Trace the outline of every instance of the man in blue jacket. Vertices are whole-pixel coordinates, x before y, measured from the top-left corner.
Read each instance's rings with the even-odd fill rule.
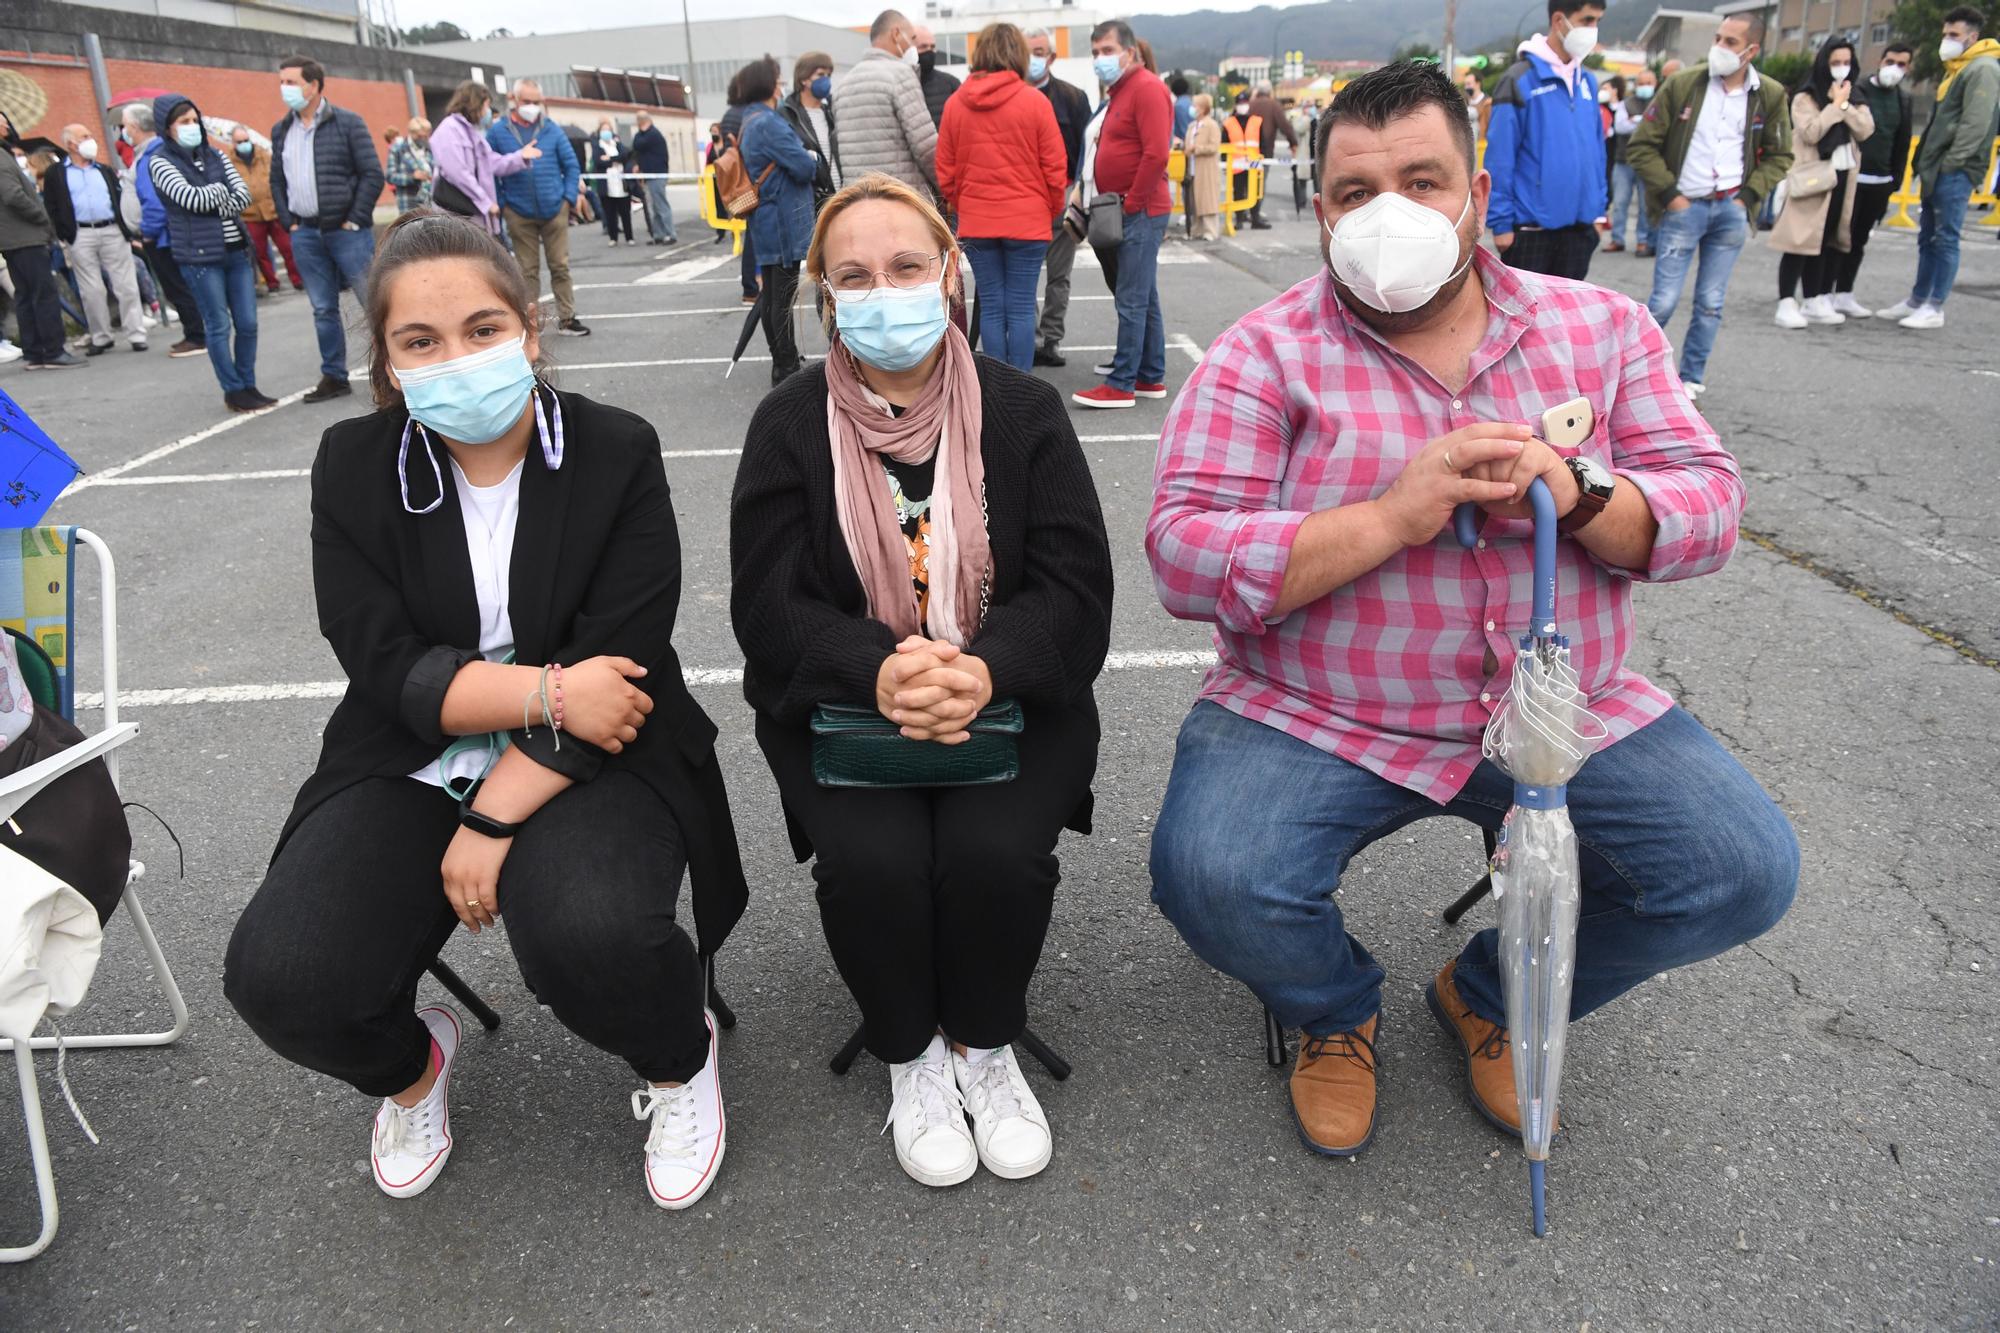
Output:
[[[514,252],[530,290],[539,293],[541,263],[545,254],[558,313],[558,332],[572,336],[587,336],[591,330],[576,318],[569,262],[568,216],[579,195],[580,164],[566,135],[544,117],[543,93],[535,81],[523,78],[514,84],[508,115],[494,123],[486,134],[490,146],[502,153],[513,153],[533,144],[542,154],[524,171],[497,179],[496,186]]]
[[[636,116],[637,132],[632,140],[631,152],[638,171],[647,178],[642,181],[646,218],[651,245],[677,244],[677,234],[667,192],[668,182],[663,178],[670,172],[670,158],[667,142],[648,111],[642,110]]]
[[[280,62],[279,91],[289,113],[272,128],[270,186],[278,224],[291,235],[293,253],[312,306],[322,374],[319,383],[303,397],[305,402],[319,402],[352,394],[338,297],[343,281],[359,297],[374,253],[373,212],[387,181],[369,129],[358,113],[334,106],[324,95],[325,71],[316,60],[295,55]]]
[[[1597,244],[1597,225],[1607,222],[1607,159],[1596,79],[1581,63],[1597,46],[1597,26],[1605,11],[1603,0],[1548,0],[1550,30],[1523,43],[1517,60],[1494,87],[1484,166],[1493,181],[1487,217],[1497,249],[1512,267],[1580,280],[1585,279]]]

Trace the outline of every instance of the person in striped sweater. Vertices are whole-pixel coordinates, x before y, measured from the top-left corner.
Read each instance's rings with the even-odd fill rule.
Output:
[[[173,255],[200,308],[209,358],[230,410],[247,413],[276,405],[274,400],[262,394],[254,383],[257,337],[256,276],[240,214],[250,202],[248,187],[224,155],[211,143],[198,108],[184,95],[169,92],[154,99],[155,123],[161,127],[162,147],[147,159],[150,178],[164,206]]]

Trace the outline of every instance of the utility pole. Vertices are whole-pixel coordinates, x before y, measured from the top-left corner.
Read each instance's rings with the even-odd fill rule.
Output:
[[[682,0],[684,35],[687,59],[686,66],[688,77],[685,82],[684,89],[690,112],[698,115],[698,109],[696,105],[695,76],[696,67],[690,20],[687,0]]]
[[[1457,0],[1445,0],[1442,41],[1442,53],[1441,66],[1446,76],[1455,80],[1455,25],[1457,9]]]

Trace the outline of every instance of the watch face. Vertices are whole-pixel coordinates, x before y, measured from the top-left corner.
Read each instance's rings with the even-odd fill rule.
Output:
[[[1615,485],[1615,479],[1612,473],[1594,458],[1578,457],[1572,460],[1572,469],[1582,487],[1596,494],[1608,497]]]

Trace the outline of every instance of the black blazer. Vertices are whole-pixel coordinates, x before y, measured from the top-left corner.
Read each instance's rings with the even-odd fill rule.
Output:
[[[749,428],[731,505],[732,623],[746,658],[744,694],[755,710],[779,723],[804,728],[815,705],[830,701],[873,706],[876,675],[898,640],[886,624],[867,616],[866,598],[841,532],[835,506],[824,362],[788,378],[762,401]],[[985,624],[967,648],[989,667],[996,697],[1013,697],[1034,709],[1076,709],[1096,721],[1093,687],[1108,651],[1114,581],[1109,543],[1093,478],[1062,399],[1049,384],[982,355],[976,359],[982,394],[981,448],[995,576]],[[1088,832],[1088,798],[1069,825]]]
[[[76,243],[79,230],[66,172],[70,161],[66,159],[54,163],[43,178],[42,193],[49,217],[59,239],[67,246]],[[112,220],[126,240],[134,239],[125,224],[120,206],[122,189],[117,173],[106,164],[100,162],[82,165],[94,165],[106,183],[111,203]]]
[[[574,662],[601,654],[626,655],[650,670],[638,684],[657,705],[636,741],[614,756],[565,733],[559,752],[549,729],[512,733],[513,743],[542,765],[585,783],[608,767],[628,769],[646,781],[671,808],[687,848],[700,950],[712,956],[744,909],[747,894],[727,798],[713,748],[717,729],[689,694],[671,641],[680,590],[680,545],[656,431],[642,418],[573,394],[540,389],[562,412],[567,449],[559,471],[548,471],[539,445],[531,440],[521,479],[519,516],[510,569],[509,608],[519,662]],[[462,517],[442,445],[435,446],[445,479],[440,507],[420,517],[405,511],[398,485],[397,452],[408,415],[398,408],[339,423],[326,431],[313,467],[311,540],[320,627],[350,678],[348,689],[326,726],[319,765],[300,791],[278,847],[320,802],[368,777],[408,775],[433,760],[448,741],[438,722],[443,697],[459,667],[479,658],[477,603]],[[420,509],[439,496],[439,486],[413,432],[408,473],[411,506]]]

